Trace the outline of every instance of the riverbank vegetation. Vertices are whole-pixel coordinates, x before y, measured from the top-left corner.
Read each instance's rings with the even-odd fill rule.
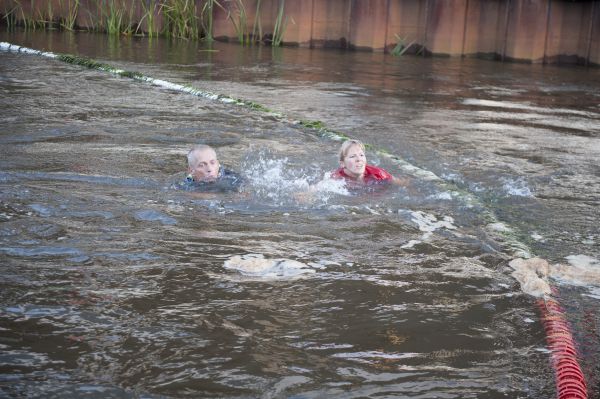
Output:
[[[278,46],[282,45],[288,19],[285,13],[285,0],[279,0],[277,14],[272,22],[273,28],[272,32],[263,33],[261,0],[247,1],[239,0],[56,0],[10,0],[1,2],[0,15],[2,21],[10,30],[20,26],[26,30],[76,30],[102,32],[111,35],[144,36],[153,37],[162,36],[193,40],[213,41],[213,21],[216,13],[225,13],[239,43],[243,45],[250,45],[263,43]],[[244,3],[253,5],[249,10]]]

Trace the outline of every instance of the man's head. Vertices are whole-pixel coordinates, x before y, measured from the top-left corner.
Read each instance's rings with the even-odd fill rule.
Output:
[[[194,181],[210,182],[217,179],[220,167],[215,150],[211,147],[207,145],[196,145],[188,153],[187,157],[188,163],[188,173],[192,175]]]
[[[366,158],[364,145],[359,140],[347,140],[342,143],[339,153],[339,159],[340,165],[348,176],[355,178],[362,176],[364,173],[367,162]]]

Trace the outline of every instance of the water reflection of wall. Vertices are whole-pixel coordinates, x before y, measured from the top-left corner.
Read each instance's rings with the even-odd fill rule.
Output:
[[[332,47],[389,52],[399,42],[413,45],[410,51],[453,56],[476,56],[509,60],[552,63],[556,62],[592,64],[600,64],[600,1],[516,0],[305,0],[285,2],[284,14],[288,22],[283,39],[285,43],[308,47]],[[272,34],[281,0],[243,0],[247,21],[247,30],[252,31],[258,2],[260,4],[260,20],[263,34]],[[236,33],[229,17],[238,18],[237,3],[233,1],[221,1],[227,10],[215,6],[213,36],[236,41]],[[51,2],[56,17],[67,14],[66,2],[49,0],[42,2],[19,2],[23,15],[37,15],[39,7],[45,8]],[[98,7],[96,0],[80,0],[80,11],[76,23],[82,27],[95,26],[91,16]],[[142,2],[123,0],[126,8],[139,20],[143,14]],[[17,4],[16,0],[0,0],[0,14]],[[199,13],[205,0],[195,0]]]

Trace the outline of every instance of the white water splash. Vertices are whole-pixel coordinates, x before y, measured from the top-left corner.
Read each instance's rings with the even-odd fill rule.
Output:
[[[244,168],[246,171],[246,177],[250,182],[249,186],[259,198],[268,200],[276,205],[280,205],[291,200],[294,193],[306,191],[310,188],[308,180],[305,176],[294,176],[287,158],[271,159],[261,156],[256,160],[252,161],[248,161],[249,165]]]
[[[331,178],[331,173],[325,173],[322,180],[312,187],[313,191],[319,193],[323,198],[325,194],[329,194],[348,195],[350,194],[347,188],[344,180],[336,179]]]
[[[247,254],[245,255],[236,255],[232,257],[224,262],[224,268],[236,271],[244,275],[269,279],[276,278],[292,278],[307,274],[312,274],[316,271],[307,265],[301,262],[289,259],[282,258],[268,259],[261,254]]]
[[[318,179],[314,172],[307,172],[290,165],[288,158],[271,158],[262,154],[256,159],[246,161],[246,176],[254,193],[258,198],[268,200],[275,205],[281,205],[292,202],[318,202],[327,203],[333,195],[349,195],[343,180],[332,180],[329,173],[325,173],[322,179],[315,184],[310,183]]]

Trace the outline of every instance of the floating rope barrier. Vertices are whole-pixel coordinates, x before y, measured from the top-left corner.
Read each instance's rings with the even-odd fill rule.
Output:
[[[576,347],[564,311],[556,300],[547,295],[538,301],[539,306],[555,373],[558,399],[588,399],[587,390],[584,376],[579,365]],[[229,96],[201,90],[188,85],[183,85],[149,77],[137,72],[126,71],[112,66],[79,56],[40,51],[0,41],[0,51],[21,53],[55,59],[68,63],[102,71],[169,89],[223,103],[243,106],[266,113],[277,120],[303,126],[316,132],[319,136],[342,142],[350,137],[346,135],[328,128],[321,121],[293,120],[278,112],[273,111],[262,105],[251,101],[233,98]],[[528,246],[519,240],[517,232],[499,220],[494,213],[481,204],[477,197],[438,176],[434,173],[416,166],[397,156],[383,149],[366,144],[367,148],[395,163],[403,172],[427,181],[433,181],[439,186],[454,193],[470,206],[481,205],[481,211],[487,223],[486,229],[510,251],[512,257],[532,258],[532,253]]]
[[[41,51],[4,42],[0,42],[0,51],[20,53],[55,59],[68,63],[102,71],[172,90],[223,103],[241,106],[266,113],[276,120],[302,126],[313,131],[319,136],[342,142],[350,137],[346,135],[328,128],[320,121],[296,120],[289,118],[258,103],[198,89],[188,85],[183,85],[147,76],[137,72],[123,70],[94,60],[79,56]],[[517,232],[497,219],[497,217],[482,204],[477,197],[438,176],[434,173],[414,165],[399,157],[383,149],[374,147],[368,143],[364,145],[377,154],[390,160],[405,173],[423,180],[435,182],[439,186],[451,192],[470,206],[481,205],[481,213],[487,223],[486,230],[497,241],[504,245],[513,257],[528,258],[532,257],[530,249],[517,238]]]
[[[587,388],[584,376],[578,361],[578,355],[571,331],[569,323],[566,318],[564,311],[557,300],[550,298],[538,299],[538,304],[542,317],[542,322],[546,335],[546,339],[548,347],[551,352],[551,361],[555,374],[557,397],[559,399],[588,399]]]

